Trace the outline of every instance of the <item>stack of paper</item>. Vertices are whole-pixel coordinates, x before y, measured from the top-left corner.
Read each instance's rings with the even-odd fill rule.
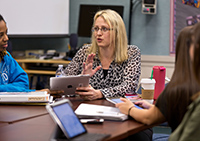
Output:
[[[52,95],[51,97],[49,93],[48,95],[46,91],[36,91],[34,92],[0,92],[0,103],[42,103],[40,104],[45,103],[53,102],[51,101],[53,100]]]
[[[118,108],[114,107],[98,105],[91,104],[87,104],[81,103],[83,104],[80,104],[78,108],[75,111],[75,112],[79,118],[101,118],[109,120],[114,120],[123,121],[129,118],[128,117],[128,116],[124,114],[121,113]]]

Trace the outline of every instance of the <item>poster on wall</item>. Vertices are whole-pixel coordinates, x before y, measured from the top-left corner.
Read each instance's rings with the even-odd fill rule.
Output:
[[[189,26],[196,24],[198,22],[200,22],[200,15],[196,15],[192,16],[188,16],[186,19],[186,23],[188,27]]]
[[[183,3],[187,5],[193,6],[197,8],[199,8],[200,2],[200,0],[182,0],[182,4]]]
[[[186,26],[194,25],[195,24],[200,21],[200,0],[171,0],[171,12],[170,35],[170,54],[175,54],[175,52],[176,40],[181,30],[182,29]]]

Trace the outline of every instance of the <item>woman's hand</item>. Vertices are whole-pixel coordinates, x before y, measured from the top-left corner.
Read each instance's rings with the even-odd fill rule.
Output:
[[[99,66],[94,69],[92,69],[93,65],[93,60],[95,56],[95,54],[91,53],[93,54],[89,54],[87,58],[86,62],[83,62],[83,69],[82,74],[84,75],[85,74],[89,74],[91,78],[101,67],[102,66]]]
[[[90,85],[87,87],[78,87],[76,88],[76,92],[75,93],[79,95],[81,95],[79,96],[85,100],[94,100],[98,99],[103,98],[103,96],[100,90],[96,90],[91,86]]]
[[[150,109],[153,105],[148,102],[144,100],[139,101],[135,102],[136,105],[140,105],[139,106],[144,108],[145,109]]]
[[[120,103],[118,103],[115,105],[118,109],[119,108],[120,111],[125,114],[128,115],[129,108],[135,105],[129,100],[125,98],[120,98],[120,100],[124,101]]]

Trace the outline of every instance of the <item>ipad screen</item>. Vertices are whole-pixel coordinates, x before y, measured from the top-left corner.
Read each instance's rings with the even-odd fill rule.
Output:
[[[76,136],[85,132],[86,132],[86,129],[84,127],[81,123],[79,119],[78,119],[70,105],[67,103],[62,104],[57,106],[54,106],[53,109],[55,113],[61,122],[69,137],[72,138]]]

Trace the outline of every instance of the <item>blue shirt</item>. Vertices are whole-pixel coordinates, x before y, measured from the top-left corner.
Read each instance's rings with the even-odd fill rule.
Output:
[[[29,88],[29,81],[27,73],[23,70],[13,57],[12,57],[9,52],[8,54],[4,56],[4,57],[0,63],[0,76],[1,74],[0,81],[0,92],[26,92],[30,91]]]

